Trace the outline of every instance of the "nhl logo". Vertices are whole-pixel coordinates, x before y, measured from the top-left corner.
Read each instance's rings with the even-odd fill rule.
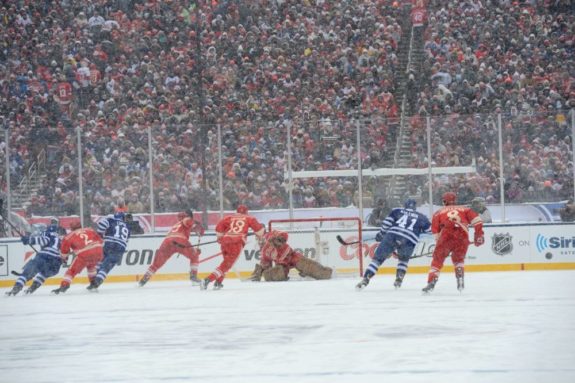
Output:
[[[508,232],[504,234],[497,234],[493,235],[492,240],[492,250],[498,255],[502,256],[508,254],[513,250],[512,237]]]

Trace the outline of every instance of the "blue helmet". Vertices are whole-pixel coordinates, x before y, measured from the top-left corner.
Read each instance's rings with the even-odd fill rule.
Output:
[[[417,206],[417,202],[413,199],[407,199],[404,203],[404,208],[408,209],[415,210],[416,206]]]
[[[113,218],[122,221],[126,220],[125,219],[125,213],[123,212],[115,212]]]
[[[53,217],[52,217],[50,221],[50,224],[48,225],[46,230],[49,232],[58,232],[59,226],[59,221],[57,218]]]

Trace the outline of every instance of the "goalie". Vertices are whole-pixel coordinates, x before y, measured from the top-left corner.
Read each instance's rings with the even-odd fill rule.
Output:
[[[264,239],[260,245],[261,253],[260,263],[256,267],[249,280],[254,281],[260,281],[263,276],[266,281],[286,281],[289,279],[288,275],[291,268],[297,269],[302,276],[308,276],[318,280],[323,279],[330,279],[333,273],[332,269],[306,257],[300,252],[292,249],[287,243],[288,233],[283,231],[273,230],[265,235]]]

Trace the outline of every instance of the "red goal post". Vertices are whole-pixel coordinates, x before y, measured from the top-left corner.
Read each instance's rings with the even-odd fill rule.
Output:
[[[274,219],[268,222],[268,230],[280,230],[288,232],[289,236],[288,242],[292,248],[301,250],[304,255],[334,269],[335,275],[356,274],[363,275],[363,253],[362,220],[356,217],[316,217],[312,218]],[[338,235],[346,242],[354,242],[350,245],[343,245],[337,240]]]

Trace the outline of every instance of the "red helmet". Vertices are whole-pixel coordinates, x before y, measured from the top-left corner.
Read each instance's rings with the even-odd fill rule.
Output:
[[[457,200],[457,196],[455,193],[451,192],[445,192],[442,197],[442,201],[444,205],[455,205]]]
[[[236,208],[237,213],[244,214],[248,214],[248,207],[242,204],[240,205],[238,205],[237,210]]]
[[[76,221],[72,221],[69,226],[70,226],[70,230],[74,231],[75,230],[80,229],[82,226],[80,221],[78,220],[74,220]]]
[[[180,220],[180,221],[187,217],[193,218],[193,210],[190,208],[182,212],[179,212],[177,216],[178,220]]]

